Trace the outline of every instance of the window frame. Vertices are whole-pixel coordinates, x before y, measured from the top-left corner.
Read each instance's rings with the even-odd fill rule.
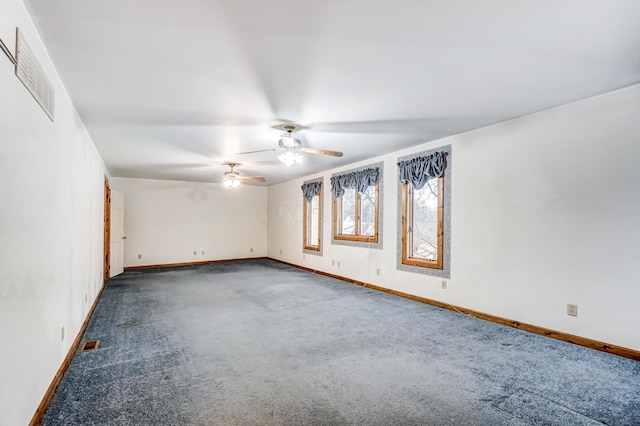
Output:
[[[412,266],[442,270],[444,265],[444,199],[445,191],[444,184],[446,168],[442,175],[437,180],[438,197],[437,204],[437,257],[435,261],[430,261],[426,259],[422,258],[413,257],[409,255],[409,246],[413,239],[413,219],[414,213],[412,196],[415,189],[409,182],[402,183],[401,232],[402,258],[402,264]]]
[[[354,234],[343,234],[339,233],[342,214],[338,210],[342,205],[343,194],[340,198],[333,196],[333,238],[337,240],[352,241],[370,243],[377,243],[379,239],[378,226],[379,221],[380,189],[380,179],[378,182],[373,186],[375,191],[374,218],[374,233],[372,236],[361,234],[360,232],[362,220],[362,204],[361,195],[356,189],[354,192],[355,201],[354,214],[355,219],[354,224]]]
[[[331,243],[335,245],[341,245],[359,247],[364,247],[374,249],[382,249],[383,223],[383,205],[382,201],[384,194],[383,188],[384,174],[383,161],[370,164],[352,169],[347,170],[332,174],[333,177],[372,168],[377,168],[379,172],[378,182],[374,186],[376,189],[376,201],[374,219],[374,236],[358,235],[360,230],[359,225],[359,220],[354,225],[354,229],[358,231],[355,235],[342,234],[338,233],[339,216],[339,212],[336,205],[337,201],[335,195],[330,191],[332,199],[332,220]],[[359,194],[356,198],[359,206],[360,205]]]
[[[323,225],[323,207],[324,181],[323,178],[321,178],[303,182],[305,184],[313,182],[319,182],[321,183],[319,195],[317,195],[318,199],[318,237],[317,246],[311,245],[309,243],[310,232],[311,230],[310,224],[312,219],[311,212],[311,202],[306,199],[306,197],[302,196],[303,204],[303,218],[302,216],[303,228],[302,232],[303,240],[303,253],[323,256],[322,255]]]
[[[303,215],[304,219],[303,224],[303,246],[304,250],[314,251],[319,252],[321,249],[321,234],[322,212],[322,188],[319,194],[313,198],[318,197],[318,213],[317,222],[318,230],[317,245],[310,244],[311,232],[312,227],[311,226],[313,218],[312,215],[312,207],[311,209],[312,201],[307,200],[303,195]]]
[[[409,194],[405,187],[410,183],[403,183],[397,178],[397,239],[397,261],[396,270],[418,273],[443,278],[451,278],[451,245],[452,167],[452,145],[444,145],[430,150],[419,152],[398,158],[397,162],[409,160],[418,157],[427,156],[439,151],[445,155],[445,167],[442,176],[438,178],[438,258],[436,262],[418,258],[408,257],[407,232],[407,198]]]

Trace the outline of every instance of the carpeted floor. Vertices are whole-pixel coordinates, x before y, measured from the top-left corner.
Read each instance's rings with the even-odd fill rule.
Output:
[[[45,415],[43,425],[515,425],[640,425],[640,363],[524,332],[303,271],[268,260],[258,260],[126,273],[108,282],[82,341],[100,339],[99,350],[76,354]]]

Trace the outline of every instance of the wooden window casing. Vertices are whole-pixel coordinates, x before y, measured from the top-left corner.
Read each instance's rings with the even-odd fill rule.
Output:
[[[410,183],[406,183],[402,184],[402,215],[401,222],[402,226],[401,230],[402,236],[402,263],[406,265],[442,270],[444,262],[444,190],[444,174],[438,178],[437,185],[438,190],[437,209],[437,255],[435,260],[430,260],[411,256],[414,242],[413,223],[414,212],[413,199],[413,189]]]
[[[374,185],[375,202],[374,205],[374,218],[373,235],[361,234],[362,209],[361,194],[355,191],[355,213],[354,234],[344,234],[341,232],[342,228],[342,199],[346,194],[339,198],[334,196],[333,199],[333,238],[336,240],[361,242],[366,243],[378,243],[379,239],[378,231],[379,229],[379,182]]]
[[[311,206],[312,202],[303,197],[303,232],[304,240],[303,244],[304,250],[317,251],[318,253],[321,249],[321,237],[322,229],[321,225],[322,217],[322,189],[319,194],[313,197],[318,199],[318,212],[316,225],[317,227],[317,241],[312,241],[313,212]]]

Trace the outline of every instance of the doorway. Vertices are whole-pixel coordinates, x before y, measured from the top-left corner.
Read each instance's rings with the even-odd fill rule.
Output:
[[[126,238],[124,224],[124,193],[114,190],[110,190],[110,201],[111,205],[110,218],[111,229],[110,230],[110,249],[109,253],[110,257],[110,272],[109,277],[113,277],[120,274],[124,271],[124,247]]]
[[[110,251],[111,209],[111,190],[108,181],[105,177],[104,186],[104,259],[103,282],[105,282],[110,276]]]

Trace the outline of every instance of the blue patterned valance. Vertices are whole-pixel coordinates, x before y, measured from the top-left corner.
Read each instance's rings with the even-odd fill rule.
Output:
[[[301,187],[303,194],[303,195],[310,203],[314,196],[318,196],[321,188],[322,182],[318,181],[316,181],[312,182],[304,183]]]
[[[399,172],[399,178],[401,183],[410,182],[415,189],[419,190],[426,184],[429,179],[442,176],[445,166],[445,160],[444,162],[445,153],[441,152],[436,152],[426,156],[418,157],[408,160],[398,162]]]
[[[378,167],[374,168],[371,168],[360,170],[345,174],[331,177],[331,191],[335,197],[339,198],[344,194],[347,188],[355,187],[358,192],[362,193],[366,191],[369,186],[372,186],[377,184],[379,178],[380,172]]]

